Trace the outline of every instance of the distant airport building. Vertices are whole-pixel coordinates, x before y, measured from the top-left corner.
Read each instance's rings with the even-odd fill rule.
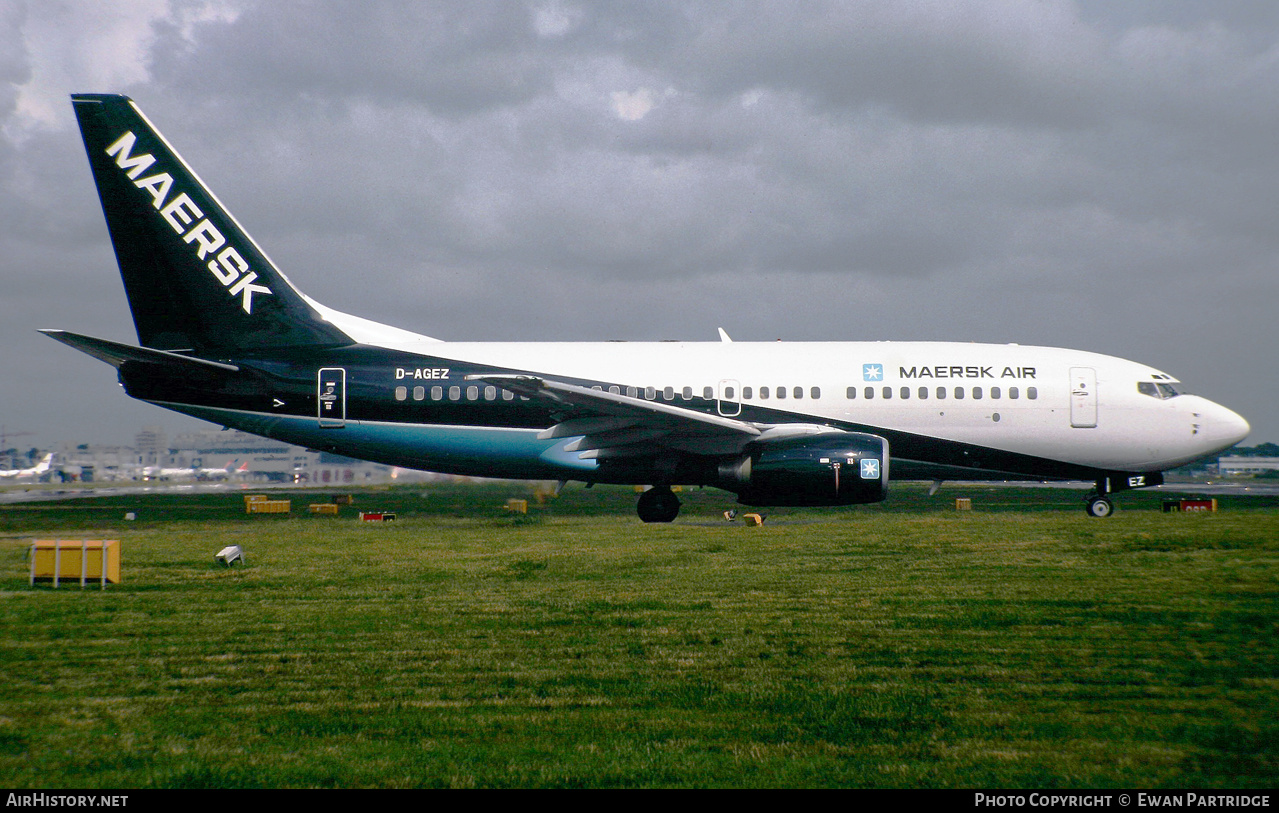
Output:
[[[187,468],[203,475],[205,479],[222,476],[218,473],[226,471],[228,478],[306,484],[341,484],[352,485],[385,481],[392,475],[389,467],[306,449],[239,431],[211,431],[178,434],[174,439],[170,452],[169,465],[171,469]]]
[[[76,446],[65,445],[54,455],[52,480],[95,482],[133,480],[142,466],[139,452],[135,447],[97,444],[80,444]]]
[[[296,471],[306,469],[317,454],[285,443],[242,432],[210,430],[178,434],[173,440],[168,464],[170,468],[184,468],[209,474],[221,471],[238,473],[248,479],[292,482]]]
[[[238,431],[209,431],[181,433],[168,440],[163,428],[151,426],[136,435],[136,446],[114,446],[93,444],[65,445],[55,453],[50,479],[78,482],[221,480],[329,485],[356,485],[391,481],[397,472],[390,467],[307,449]]]
[[[135,448],[138,454],[140,464],[153,466],[161,464],[168,449],[167,437],[163,428],[159,426],[145,426],[135,437]]]
[[[1257,475],[1272,472],[1279,472],[1279,457],[1253,457],[1232,456],[1219,458],[1218,467],[1220,475],[1224,477]]]
[[[61,443],[56,449],[40,450],[40,455],[50,451],[52,458],[48,470],[32,479],[41,482],[85,483],[222,481],[244,483],[273,483],[338,487],[397,482],[412,483],[443,481],[481,481],[485,479],[399,468],[292,445],[235,430],[213,430],[179,433],[170,439],[163,427],[152,425],[137,432],[133,446]],[[0,466],[0,470],[21,468],[33,464],[30,455],[14,456],[20,465]]]

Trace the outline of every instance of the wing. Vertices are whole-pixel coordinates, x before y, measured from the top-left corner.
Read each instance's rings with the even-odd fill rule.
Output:
[[[554,404],[561,420],[538,434],[540,439],[577,438],[564,447],[566,452],[579,452],[582,459],[598,459],[651,456],[659,449],[703,455],[737,454],[750,442],[795,435],[840,432],[832,427],[807,424],[761,424],[708,413],[676,405],[613,393],[535,376],[500,374],[478,374],[465,377],[504,388],[528,398]]]

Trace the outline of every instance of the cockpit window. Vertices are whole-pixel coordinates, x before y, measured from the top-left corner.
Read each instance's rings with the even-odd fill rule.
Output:
[[[1164,383],[1144,382],[1137,382],[1138,393],[1162,400],[1171,399],[1181,394],[1173,385]]]

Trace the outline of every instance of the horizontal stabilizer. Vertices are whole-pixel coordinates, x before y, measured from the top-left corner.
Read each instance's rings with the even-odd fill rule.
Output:
[[[190,357],[167,351],[132,346],[60,330],[46,330],[39,331],[67,345],[118,368],[126,361],[132,361],[166,365],[193,366],[207,370],[214,369],[226,372],[239,372],[239,366]]]

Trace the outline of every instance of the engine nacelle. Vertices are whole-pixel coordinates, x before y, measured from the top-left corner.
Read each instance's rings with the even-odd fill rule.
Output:
[[[759,443],[747,448],[745,455],[719,466],[719,487],[737,493],[739,503],[758,506],[777,505],[810,506],[861,504],[883,501],[887,496],[889,472],[889,449],[887,439],[873,434],[846,432],[845,433],[791,438]]]

